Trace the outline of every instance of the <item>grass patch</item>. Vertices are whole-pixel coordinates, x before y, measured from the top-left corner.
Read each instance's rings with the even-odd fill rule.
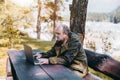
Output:
[[[113,80],[113,79],[99,72],[94,70],[91,68],[89,68],[89,71],[97,76],[98,76],[104,80]]]
[[[1,47],[0,50],[0,76],[4,76],[6,73],[6,61],[8,56],[7,56],[6,52],[8,49],[4,47]]]

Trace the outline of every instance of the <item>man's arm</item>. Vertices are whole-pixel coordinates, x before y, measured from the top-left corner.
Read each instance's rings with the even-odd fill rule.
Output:
[[[52,64],[59,64],[66,65],[67,66],[71,64],[74,59],[77,55],[79,51],[79,47],[80,45],[73,44],[71,48],[70,46],[69,49],[68,49],[62,53],[61,52],[62,55],[58,57],[50,57],[49,59],[49,63]]]
[[[47,52],[43,52],[42,54],[42,58],[47,58],[51,57],[56,56],[56,52],[55,47],[58,46],[59,46],[63,43],[60,41],[56,41],[56,42],[52,48],[52,49]]]
[[[47,52],[42,52],[41,54],[43,55],[40,57],[44,58],[48,58],[56,55],[55,48],[53,46],[52,49]]]

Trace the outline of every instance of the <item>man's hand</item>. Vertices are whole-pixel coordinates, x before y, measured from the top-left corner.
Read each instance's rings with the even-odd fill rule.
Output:
[[[38,59],[40,64],[49,64],[49,60],[46,58],[42,58]]]
[[[37,53],[32,56],[37,58],[35,59],[40,59],[42,57],[42,53],[41,55],[38,51]]]

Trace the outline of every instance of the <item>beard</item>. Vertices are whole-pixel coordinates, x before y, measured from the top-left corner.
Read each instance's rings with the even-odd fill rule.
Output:
[[[63,44],[63,41],[61,40],[56,40],[56,45],[58,45],[59,46]]]

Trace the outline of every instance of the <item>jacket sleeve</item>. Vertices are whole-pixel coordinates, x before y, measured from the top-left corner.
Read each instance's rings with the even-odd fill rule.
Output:
[[[56,41],[54,45],[54,46],[51,48],[52,49],[47,52],[43,52],[42,55],[43,58],[47,58],[51,57],[56,56],[56,51],[55,47],[59,46],[63,43],[60,41]]]
[[[56,52],[54,47],[52,47],[51,50],[49,50],[48,52],[44,52],[40,53],[42,54],[42,58],[48,58],[54,56],[56,56]]]
[[[60,54],[64,54],[58,57],[50,57],[49,59],[49,63],[52,64],[61,64],[67,66],[69,66],[74,59],[77,55],[79,50],[79,46],[75,44],[73,45],[67,49],[67,50]]]

